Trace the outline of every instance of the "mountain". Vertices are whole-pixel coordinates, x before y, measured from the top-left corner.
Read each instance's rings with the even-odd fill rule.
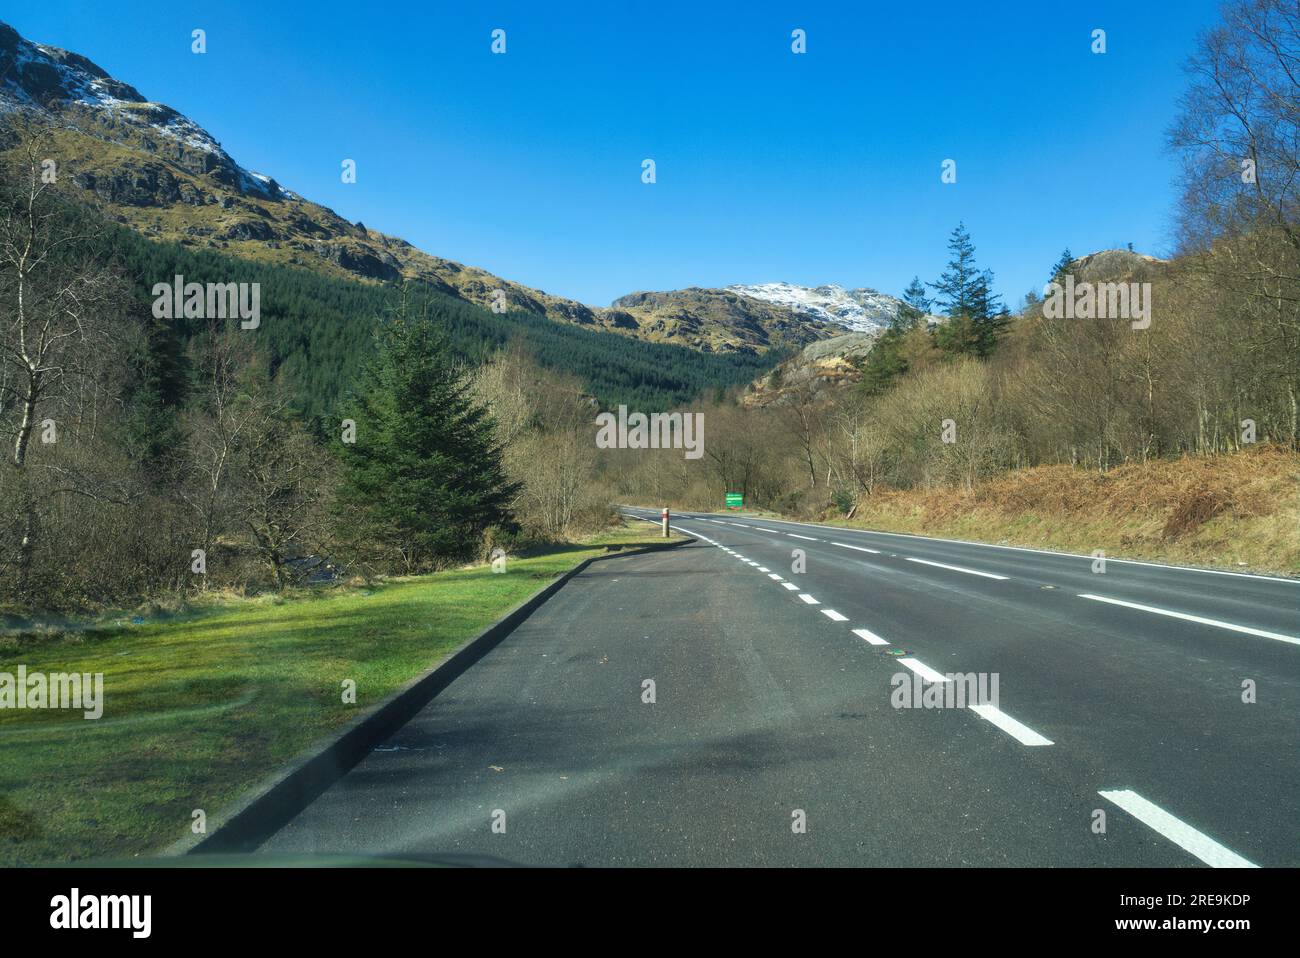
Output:
[[[823,398],[837,387],[853,385],[861,380],[861,366],[869,354],[878,335],[878,331],[846,333],[812,343],[782,362],[771,371],[756,378],[742,398],[745,406],[761,406],[778,405],[807,398]]]
[[[875,329],[898,301],[871,290],[845,290],[832,286],[809,289],[781,283],[713,289],[689,289],[660,293],[640,292],[619,298],[608,308],[593,307],[498,277],[484,270],[425,253],[403,240],[349,221],[285,188],[269,175],[241,167],[202,126],[168,106],[151,101],[83,56],[22,38],[12,27],[0,22],[0,115],[22,108],[38,112],[53,125],[60,184],[113,219],[151,238],[174,241],[193,249],[212,249],[247,259],[365,281],[416,280],[471,304],[491,307],[499,289],[509,308],[648,341],[679,344],[707,352],[759,354],[770,350],[795,348],[845,331]]]
[[[754,285],[731,285],[724,288],[693,288],[663,292],[638,292],[616,299],[605,315],[616,322],[626,314],[627,322],[635,322],[649,334],[709,343],[701,348],[747,351],[776,347],[799,347],[849,332],[879,334],[903,306],[901,300],[868,288],[847,290],[837,285],[809,287],[780,282]]]
[[[869,288],[847,289],[834,284],[815,287],[806,287],[781,282],[753,285],[731,285],[726,290],[756,300],[784,307],[799,315],[806,316],[832,327],[855,332],[878,332],[887,326],[890,319],[896,316],[902,303],[899,299]]]
[[[480,305],[491,305],[495,289],[501,289],[512,307],[584,325],[603,326],[595,311],[584,305],[504,280],[485,271],[423,253],[404,240],[368,229],[285,189],[270,176],[241,167],[204,128],[168,106],[146,100],[135,88],[115,79],[83,56],[26,40],[10,27],[0,22],[0,112],[22,107],[37,111],[54,125],[60,181],[115,219],[148,236],[179,241],[186,246],[218,249],[251,259],[311,269],[333,275],[374,280],[418,279],[441,291]]]
[[[786,306],[743,295],[729,289],[689,288],[663,292],[637,292],[616,299],[605,314],[611,322],[636,326],[647,336],[675,341],[684,341],[707,351],[761,352],[771,348],[797,348],[807,343],[833,334],[824,324]]]

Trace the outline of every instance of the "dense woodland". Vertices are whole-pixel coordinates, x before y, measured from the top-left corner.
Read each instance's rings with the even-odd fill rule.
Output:
[[[727,490],[744,492],[747,503],[807,515],[844,512],[882,488],[966,487],[1022,466],[1063,462],[1088,471],[1182,455],[1225,455],[1255,441],[1300,448],[1300,174],[1299,17],[1281,0],[1240,0],[1200,45],[1169,144],[1181,162],[1180,247],[1172,261],[1062,257],[1043,264],[1043,280],[1151,283],[1151,323],[1137,330],[1127,318],[1049,319],[1036,290],[1012,313],[992,294],[993,278],[963,225],[948,237],[949,265],[942,275],[909,286],[903,311],[861,364],[856,385],[827,390],[785,375],[772,403],[747,402],[747,385],[782,357],[713,356],[510,313],[498,315],[424,289],[344,281],[145,240],[68,205],[39,179],[40,129],[10,131],[0,204],[0,432],[7,439],[0,497],[0,611],[90,608],[220,588],[285,588],[325,557],[350,573],[412,572],[484,557],[492,546],[568,536],[607,522],[613,502],[636,501],[716,508]],[[687,461],[680,450],[596,450],[594,413],[622,402],[643,411],[673,408],[704,413],[704,457]],[[151,286],[179,274],[191,282],[260,282],[263,314],[256,332],[229,320],[157,321],[150,314]]]
[[[587,329],[520,312],[494,313],[416,284],[397,286],[337,279],[146,239],[69,202],[39,175],[45,133],[37,120],[9,117],[0,195],[0,287],[5,309],[0,367],[0,429],[8,451],[0,482],[0,610],[87,607],[216,588],[284,588],[315,569],[322,555],[348,572],[414,571],[477,557],[494,528],[499,539],[561,534],[571,522],[517,521],[509,507],[521,488],[502,475],[502,495],[471,519],[440,508],[456,485],[495,482],[492,470],[501,453],[488,418],[467,407],[454,422],[455,403],[473,396],[475,372],[500,356],[527,356],[534,378],[562,380],[574,414],[622,402],[651,411],[752,380],[780,356],[714,355]],[[152,287],[180,275],[188,283],[259,283],[261,313],[257,329],[242,329],[237,319],[156,319]],[[383,418],[382,389],[397,390],[391,367],[394,330],[413,326],[437,332],[420,340],[430,367],[424,429],[407,424],[425,448],[402,447],[403,434]],[[368,479],[370,503],[354,461],[376,456],[380,441],[391,468]],[[421,517],[416,524],[381,516],[405,483],[413,490],[402,508]],[[459,432],[483,418],[474,443],[462,444]],[[342,442],[343,422],[356,422],[354,442]],[[468,464],[481,470],[478,481],[456,470]],[[377,378],[375,364],[388,362],[389,379]],[[461,487],[457,500],[466,508],[471,497]]]

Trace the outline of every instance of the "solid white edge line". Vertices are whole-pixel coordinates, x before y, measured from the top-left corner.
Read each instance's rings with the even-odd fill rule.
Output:
[[[822,613],[832,620],[838,622],[847,621],[847,617],[831,609],[821,609]]]
[[[1194,615],[1092,594],[1078,594],[1083,598],[1120,606],[1242,633],[1276,640],[1300,646],[1300,637],[1291,636]]]
[[[1258,866],[1220,844],[1131,790],[1100,790],[1100,795],[1206,864],[1218,868],[1225,867],[1254,868]]]
[[[860,628],[854,628],[851,632],[873,645],[888,645],[888,642],[866,629]]]
[[[1000,710],[994,706],[986,704],[969,706],[970,710],[999,728],[1025,746],[1048,746],[1054,744],[1052,740],[1048,739]]]
[[[911,557],[905,557],[907,561],[923,564],[940,568],[988,578],[998,580],[1005,580],[1010,577],[943,563]]]

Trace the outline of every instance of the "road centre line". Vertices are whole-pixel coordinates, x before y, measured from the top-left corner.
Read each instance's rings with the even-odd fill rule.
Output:
[[[832,541],[831,544],[840,547],[857,551],[876,554],[880,554],[881,550],[874,549],[846,544]]]
[[[887,645],[890,643],[866,629],[860,628],[854,628],[852,632],[869,643],[876,646]]]
[[[969,705],[970,710],[999,728],[1024,745],[1029,746],[1045,746],[1054,744],[1052,740],[1046,738],[1000,710],[996,707],[988,704]]]
[[[1225,867],[1254,868],[1258,866],[1235,853],[1131,790],[1100,790],[1099,794],[1206,864],[1216,868]]]
[[[1007,576],[999,575],[948,564],[942,563],[911,557],[905,557],[907,561],[918,563],[954,571],[975,575],[997,580],[1007,580]]]
[[[909,657],[900,657],[897,661],[927,681],[935,683],[945,683],[949,681],[947,677],[933,669],[916,658],[908,656]]]

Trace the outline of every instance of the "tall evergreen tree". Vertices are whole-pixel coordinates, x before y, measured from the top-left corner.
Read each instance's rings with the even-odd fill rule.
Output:
[[[981,357],[988,357],[995,351],[999,340],[1009,323],[1010,315],[1000,297],[992,290],[993,276],[991,271],[984,269],[981,273],[975,292],[975,306],[973,310],[972,323],[974,338],[974,353]]]
[[[507,507],[520,488],[506,476],[492,418],[472,397],[467,376],[455,365],[447,339],[427,309],[412,310],[404,293],[399,309],[377,328],[375,354],[362,372],[348,407],[356,426],[355,442],[341,445],[344,471],[340,495],[345,532],[358,539],[397,547],[409,567],[427,567],[441,562],[470,559],[479,547],[483,532],[491,526],[516,527]]]
[[[975,249],[969,233],[961,222],[951,233],[948,245],[950,256],[947,268],[936,283],[928,284],[938,293],[933,302],[949,317],[971,317],[974,306],[980,275],[975,263]]]
[[[118,427],[121,441],[131,459],[141,467],[141,475],[154,487],[169,486],[178,480],[186,435],[180,412],[188,397],[190,370],[181,332],[177,324],[150,319],[144,321],[140,335],[123,345],[127,371],[120,390],[122,414]]]
[[[935,341],[939,347],[949,353],[988,356],[994,351],[998,338],[1008,322],[1008,314],[1000,299],[993,291],[993,275],[990,270],[977,268],[973,242],[963,224],[959,223],[952,233],[948,245],[951,256],[947,268],[936,283],[929,285],[938,292],[935,302],[950,319],[936,330]]]
[[[1059,282],[1061,277],[1075,260],[1071,252],[1067,246],[1063,251],[1058,261],[1052,270],[1051,277],[1051,282]]]

